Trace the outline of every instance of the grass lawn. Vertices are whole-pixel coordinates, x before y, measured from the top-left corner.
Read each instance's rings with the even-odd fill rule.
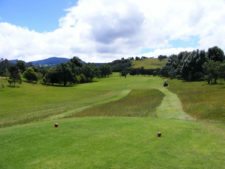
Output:
[[[0,158],[0,168],[3,169],[41,169],[72,169],[76,168],[83,169],[104,169],[108,168],[119,169],[186,169],[194,169],[198,168],[205,169],[223,169],[225,165],[225,143],[224,126],[217,126],[210,124],[205,125],[197,122],[180,120],[173,120],[154,118],[117,117],[105,118],[97,117],[99,118],[77,118],[73,119],[59,120],[59,128],[54,128],[51,121],[40,122],[19,126],[4,128],[0,129],[0,145],[1,149]],[[162,138],[155,137],[158,131],[162,132]]]
[[[161,68],[166,64],[167,60],[168,59],[165,59],[161,61],[159,59],[155,58],[146,58],[148,59],[138,60],[134,60],[132,63],[132,67],[135,68],[139,68],[143,67],[145,69],[152,69]]]
[[[38,84],[33,84],[23,83],[20,87],[16,88],[12,88],[6,87],[0,89],[1,94],[0,95],[0,126],[7,126],[20,123],[25,123],[49,117],[57,117],[69,116],[84,109],[89,108],[93,106],[105,103],[118,100],[127,95],[131,90],[136,89],[142,89],[140,90],[150,89],[161,86],[163,82],[162,78],[143,76],[138,76],[125,78],[121,77],[117,74],[114,74],[111,78],[100,79],[96,82],[78,85],[71,87],[57,87],[45,86]]]
[[[225,127],[224,122],[224,85],[207,86],[202,82],[186,83],[176,80],[169,81],[169,90],[162,85],[164,80],[160,77],[146,76],[129,76],[125,78],[115,74],[109,78],[101,79],[95,82],[63,88],[23,83],[19,88],[0,88],[0,169],[67,169],[73,168],[86,169],[141,169],[223,169],[225,165]],[[158,131],[162,132],[162,138],[155,137]],[[55,122],[60,123],[58,128],[52,127]],[[5,83],[5,79],[0,79],[1,83]],[[86,117],[88,116],[99,116],[97,117]],[[29,123],[22,125],[19,123]],[[208,119],[203,121],[200,119]]]

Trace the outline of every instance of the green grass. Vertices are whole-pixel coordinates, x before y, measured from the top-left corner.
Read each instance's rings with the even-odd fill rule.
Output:
[[[64,169],[72,169],[76,168],[83,169],[106,169],[110,168],[117,169],[182,169],[195,169],[199,168],[204,169],[222,169],[225,165],[225,141],[225,134],[218,129],[224,131],[225,127],[207,124],[207,127],[200,123],[190,121],[174,120],[165,120],[154,118],[123,118],[83,118],[59,120],[59,128],[54,128],[52,122],[48,121],[0,129],[0,145],[1,149],[0,158],[0,168],[3,169]],[[162,132],[162,138],[155,137],[158,131]]]
[[[163,81],[161,78],[153,77],[146,77],[142,76],[138,77],[129,77],[125,79],[121,77],[117,74],[114,74],[111,78],[101,79],[96,82],[86,84],[76,85],[73,87],[57,87],[45,86],[38,84],[33,84],[23,83],[20,87],[16,88],[12,88],[6,87],[0,90],[1,94],[0,95],[0,126],[7,126],[20,123],[25,123],[46,118],[55,118],[67,116],[83,110],[90,107],[109,102],[121,99],[123,97],[128,94],[130,90],[137,89],[151,89],[160,86],[160,88]]]
[[[166,64],[167,60],[168,59],[165,59],[161,61],[159,59],[155,58],[146,58],[148,59],[138,60],[134,60],[132,63],[132,68],[139,68],[143,67],[145,69],[154,69],[161,68]]]
[[[169,81],[169,90],[162,86],[164,80],[158,77],[148,76],[130,76],[123,78],[115,73],[111,78],[99,79],[95,82],[66,88],[37,85],[24,83],[18,88],[0,88],[0,138],[0,169],[65,169],[75,168],[84,169],[153,169],[223,169],[225,165],[225,145],[224,104],[225,90],[224,85],[207,86],[204,82],[185,83],[177,80]],[[155,137],[158,131],[162,132],[162,138]],[[76,116],[107,116],[109,117],[73,117]],[[59,128],[52,127],[55,122],[59,122]],[[119,116],[140,116],[138,117],[117,117]],[[0,79],[1,83],[5,83],[5,79]],[[203,121],[194,119],[208,119]],[[22,125],[18,123],[29,123]]]
[[[177,80],[171,80],[169,83],[169,88],[170,90],[178,95],[183,105],[184,111],[191,115],[192,116],[197,119],[214,120],[225,122],[225,85],[223,84],[213,85],[209,85],[208,86],[206,82],[184,82]]]
[[[94,107],[87,109],[76,114],[74,115],[79,117],[82,116],[134,116],[156,116],[156,115],[155,111],[157,106],[159,106],[164,96],[164,94],[158,90],[154,89],[150,90],[142,90],[138,89],[140,90],[133,90],[125,97],[119,100]]]

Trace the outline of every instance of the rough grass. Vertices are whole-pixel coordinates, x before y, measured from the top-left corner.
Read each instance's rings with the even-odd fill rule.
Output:
[[[138,89],[140,90],[133,90],[125,97],[119,100],[94,107],[87,109],[76,114],[74,115],[79,117],[82,116],[137,116],[156,116],[156,115],[155,111],[157,106],[159,106],[164,96],[164,94],[158,90],[154,89],[150,90],[142,90]]]
[[[146,58],[148,59],[138,60],[134,60],[132,63],[132,67],[135,68],[139,68],[143,67],[145,69],[152,69],[161,68],[166,64],[167,60],[168,59],[165,59],[161,61],[159,59],[155,58]]]
[[[207,85],[206,82],[184,82],[177,80],[171,80],[169,83],[169,88],[170,90],[178,95],[182,103],[185,112],[186,112],[197,119],[214,120],[218,120],[224,122],[225,122],[225,86],[224,84],[212,85]]]
[[[0,129],[0,145],[1,149],[0,158],[0,169],[72,169],[76,168],[81,169],[107,169],[111,168],[116,169],[196,169],[223,169],[225,165],[225,143],[224,141],[225,137],[224,132],[221,133],[214,125],[208,124],[207,127],[200,123],[190,121],[174,120],[165,120],[154,118],[124,118],[96,118],[83,118],[59,120],[59,128],[54,128],[52,122],[48,121],[35,123],[27,125],[4,128]],[[158,131],[162,132],[162,138],[155,137]],[[224,131],[224,127],[219,129]]]

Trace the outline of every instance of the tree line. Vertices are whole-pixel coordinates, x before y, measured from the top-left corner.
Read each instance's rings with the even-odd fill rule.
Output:
[[[16,83],[20,83],[24,81],[31,83],[36,83],[39,81],[45,85],[60,85],[65,86],[72,85],[78,83],[85,83],[92,82],[95,77],[101,78],[104,77],[108,77],[112,72],[111,67],[106,64],[101,64],[99,67],[94,64],[89,64],[85,63],[78,58],[74,56],[69,62],[57,65],[53,67],[44,67],[34,66],[30,63],[26,63],[23,61],[18,61],[14,64],[6,60],[0,59],[0,76],[8,77],[8,82],[10,86],[15,86]]]
[[[223,50],[216,46],[215,47],[209,48],[208,51],[200,50],[195,50],[191,52],[181,52],[177,55],[171,55],[168,59],[168,61],[165,66],[161,69],[160,74],[163,76],[174,78],[182,79],[188,81],[194,81],[205,80],[210,84],[217,83],[217,79],[220,78],[225,78],[225,58]]]
[[[146,57],[132,57],[125,59],[124,58],[116,60],[110,63],[100,64],[96,64],[86,63],[81,60],[77,57],[73,57],[69,62],[57,65],[53,67],[44,67],[34,66],[30,63],[26,63],[23,61],[18,61],[14,64],[6,60],[0,59],[0,76],[4,76],[9,77],[8,81],[10,85],[15,86],[16,83],[20,83],[24,81],[35,83],[39,81],[43,84],[48,85],[60,85],[64,86],[71,85],[78,83],[83,83],[92,82],[95,77],[101,78],[109,76],[113,72],[120,72],[121,76],[126,77],[128,74],[133,75],[156,75],[173,78],[182,79],[188,81],[193,81],[206,80],[208,84],[212,84],[216,83],[219,78],[225,79],[225,56],[223,50],[216,46],[208,49],[207,51],[203,50],[196,50],[189,52],[185,51],[180,53],[176,55],[167,56],[163,55],[158,56],[159,60],[167,59],[166,65],[160,69],[152,69],[136,68],[132,68],[132,61],[146,59]]]
[[[119,70],[122,76],[126,77],[127,74],[134,75],[155,75],[173,78],[181,79],[187,81],[199,81],[206,80],[210,84],[216,84],[219,78],[225,79],[225,56],[223,50],[216,46],[208,49],[207,51],[203,50],[196,50],[189,52],[185,51],[180,53],[176,55],[174,54],[170,56],[161,55],[157,57],[161,62],[163,59],[167,59],[167,64],[160,69],[145,69],[144,67],[138,68],[132,68],[132,64],[131,61],[135,58],[124,59],[118,60],[116,61],[117,67],[121,66]],[[145,57],[141,58],[136,58],[134,60],[139,60],[146,59]],[[119,65],[118,63],[123,63]]]

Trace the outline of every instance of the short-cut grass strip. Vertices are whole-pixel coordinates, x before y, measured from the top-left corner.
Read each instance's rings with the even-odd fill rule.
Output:
[[[77,113],[75,116],[150,116],[156,116],[155,111],[156,107],[160,104],[164,96],[164,94],[158,90],[154,89],[150,90],[140,90],[136,89],[138,90],[132,90],[128,95],[123,98],[119,100],[93,107]]]
[[[180,100],[176,94],[170,91],[166,88],[161,87],[159,89],[165,96],[162,101],[160,105],[160,106],[157,107],[156,112],[157,116],[160,118],[171,118],[180,119],[190,120],[194,119],[183,111],[182,104]]]

